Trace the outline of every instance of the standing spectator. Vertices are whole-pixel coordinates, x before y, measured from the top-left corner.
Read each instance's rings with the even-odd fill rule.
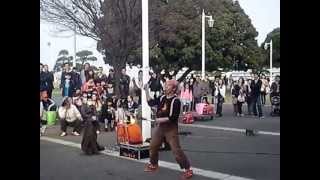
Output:
[[[272,83],[271,88],[270,95],[270,99],[275,96],[280,96],[280,76],[276,76],[275,79],[276,80]]]
[[[126,69],[124,68],[122,68],[121,73],[119,85],[120,97],[122,99],[126,99],[129,94],[129,90],[130,78],[126,73]]]
[[[72,79],[74,83],[75,89],[76,90],[81,89],[82,84],[80,75],[77,71],[76,67],[75,66],[72,70]]]
[[[262,74],[260,80],[261,78],[262,83],[261,92],[261,97],[262,105],[265,105],[266,101],[266,95],[269,93],[270,89],[269,83],[264,74]]]
[[[209,81],[208,82],[207,78],[204,79],[200,81],[200,85],[201,93],[200,98],[205,98],[207,102],[208,100],[208,96],[210,92]]]
[[[238,102],[237,101],[238,113],[239,113],[238,116],[244,116],[242,109],[242,106],[245,101],[245,81],[243,77],[240,77],[238,81],[238,84],[240,88],[239,93],[239,97],[238,95],[237,100]]]
[[[241,86],[240,88],[239,82],[238,84],[235,80],[233,83],[233,85],[231,90],[232,100],[234,112],[234,115],[237,116],[239,116],[239,109],[238,104],[239,106],[238,99],[238,95],[239,97]]]
[[[96,76],[96,81],[101,82],[102,80],[106,81],[107,77],[105,73],[103,73],[103,67],[99,67],[98,72]]]
[[[107,84],[111,84],[113,88],[114,86],[115,88],[115,82],[114,71],[115,70],[111,69],[109,70],[109,74],[106,81]]]
[[[65,97],[63,100],[62,105],[59,107],[58,114],[60,118],[61,129],[62,133],[61,132],[60,136],[66,136],[67,134],[67,126],[74,126],[73,133],[73,135],[78,136],[79,136],[80,129],[82,117],[76,106],[70,103],[70,101],[68,97]]]
[[[262,110],[261,97],[261,90],[262,82],[259,78],[258,74],[254,74],[254,79],[251,84],[251,88],[252,92],[251,97],[252,95],[252,100],[253,112],[256,117],[258,115],[260,119],[264,118]]]
[[[63,82],[62,80],[63,84],[61,84],[62,92],[62,96],[64,97],[68,96],[66,97],[72,97],[73,95],[73,94],[75,87],[73,80],[71,79],[72,75],[71,73],[63,73],[64,74],[64,78]]]
[[[183,110],[183,114],[184,114],[189,111],[190,111],[192,101],[193,97],[192,95],[192,91],[189,86],[189,83],[187,82],[185,82],[180,94],[180,98],[182,103]]]
[[[134,84],[135,90],[136,97],[137,95],[139,99],[138,100],[138,104],[141,104],[141,88],[143,88],[143,79],[142,72],[143,74],[142,70],[139,70],[138,75],[138,81],[136,82],[137,81],[133,78],[132,80]]]
[[[48,94],[48,97],[51,98],[52,96],[52,91],[54,87],[53,84],[54,80],[54,76],[52,72],[49,71],[49,69],[48,65],[44,65],[43,71],[45,78],[46,85],[46,89]]]
[[[225,86],[228,86],[228,80],[226,76],[226,74],[223,79]]]
[[[214,100],[216,99],[217,100],[217,98],[215,98],[215,95],[216,92],[214,91],[218,90],[215,88],[217,88],[219,79],[214,79],[209,82],[210,86],[212,99],[211,103],[214,104],[218,102],[216,101]]]
[[[40,63],[40,92],[43,91],[47,90],[46,77],[44,72],[43,69],[44,68],[42,63]]]
[[[155,99],[159,97],[160,97],[160,96],[162,89],[161,85],[160,80],[157,76],[158,75],[154,72],[153,71],[150,79],[148,83],[150,88],[150,93],[151,97]]]
[[[80,75],[81,80],[82,84],[82,85],[86,83],[89,79],[88,78],[88,73],[90,69],[90,64],[89,63],[85,63],[84,66],[85,67],[81,70]]]
[[[219,79],[218,81],[218,85],[217,83],[215,89],[214,93],[215,91],[215,96],[217,100],[217,107],[216,114],[219,116],[217,117],[222,117],[222,107],[225,100],[226,88],[226,87],[223,80],[221,79]]]
[[[201,77],[197,76],[193,86],[193,93],[194,101],[193,110],[195,110],[195,108],[196,104],[201,102],[201,98],[202,94],[200,93],[202,93],[200,83],[200,78]]]
[[[247,105],[248,115],[251,116],[252,114],[253,109],[252,108],[252,93],[251,86],[252,80],[250,79],[248,79],[248,81],[246,85],[245,86],[246,101]]]
[[[192,75],[189,81],[189,86],[192,91],[193,91],[194,88],[193,87],[195,82],[195,78],[193,78]]]
[[[60,88],[62,88],[62,87],[65,83],[66,78],[66,74],[67,74],[71,75],[72,73],[72,69],[71,71],[69,63],[65,63],[63,66],[63,72],[62,70],[60,81],[61,79]]]
[[[91,79],[94,79],[95,81],[95,73],[93,69],[91,69],[88,71],[87,80],[87,81]]]

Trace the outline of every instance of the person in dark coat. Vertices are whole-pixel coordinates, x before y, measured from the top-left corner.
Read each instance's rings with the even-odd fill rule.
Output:
[[[44,74],[43,67],[44,69],[43,64],[40,63],[40,92],[45,91],[47,90],[46,79],[45,72]]]
[[[254,79],[251,84],[251,90],[252,104],[253,108],[252,109],[255,117],[256,116],[258,115],[260,119],[262,119],[264,118],[262,110],[261,92],[262,82],[259,78],[258,74],[255,74],[254,77]]]
[[[45,79],[47,94],[48,92],[48,97],[51,98],[52,96],[52,91],[54,87],[53,84],[54,80],[54,76],[52,72],[49,71],[49,69],[48,65],[44,65],[43,71],[45,78],[43,79]]]
[[[122,73],[120,77],[119,86],[120,94],[121,98],[120,96],[121,99],[126,99],[129,94],[129,90],[130,78],[126,73],[126,69],[124,67],[121,72]]]
[[[94,122],[97,121],[97,112],[96,112],[94,103],[91,98],[88,98],[87,103],[82,105],[81,108],[81,114],[83,118],[84,122],[84,127],[83,136],[81,144],[81,148],[83,152],[87,155],[92,155],[97,154],[105,149],[104,147],[98,144],[97,140],[97,136],[96,129],[94,126]]]
[[[81,89],[82,83],[80,75],[77,71],[78,70],[74,67],[72,71],[72,79],[74,83],[75,87],[74,86],[75,90],[80,89]]]
[[[152,98],[159,98],[161,95],[162,88],[161,86],[160,79],[155,72],[152,72],[152,74],[150,80],[148,82],[150,89],[150,94]]]

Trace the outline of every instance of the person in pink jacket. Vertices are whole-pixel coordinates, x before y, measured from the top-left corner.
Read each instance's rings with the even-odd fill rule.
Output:
[[[181,88],[180,97],[182,103],[183,111],[183,113],[188,112],[190,109],[191,103],[193,99],[192,89],[190,87],[188,82],[185,82],[182,89]]]

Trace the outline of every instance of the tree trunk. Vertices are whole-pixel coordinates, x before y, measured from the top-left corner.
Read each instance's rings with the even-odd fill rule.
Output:
[[[121,66],[117,63],[113,64],[115,65],[111,64],[111,67],[112,65],[114,69],[114,73],[115,83],[114,92],[116,97],[120,97],[120,92],[119,85],[121,73],[121,68],[123,67],[119,67]]]
[[[192,70],[190,67],[189,69],[187,69],[177,81],[180,82],[182,82],[186,77]]]

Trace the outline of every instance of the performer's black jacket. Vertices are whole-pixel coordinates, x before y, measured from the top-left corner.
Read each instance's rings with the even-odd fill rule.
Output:
[[[170,98],[168,98],[164,95],[158,98],[149,100],[148,102],[149,106],[157,106],[157,110],[156,117],[159,118],[165,117],[169,117],[169,123],[173,123],[178,124],[178,120],[180,112],[181,103],[179,98],[176,95]]]

